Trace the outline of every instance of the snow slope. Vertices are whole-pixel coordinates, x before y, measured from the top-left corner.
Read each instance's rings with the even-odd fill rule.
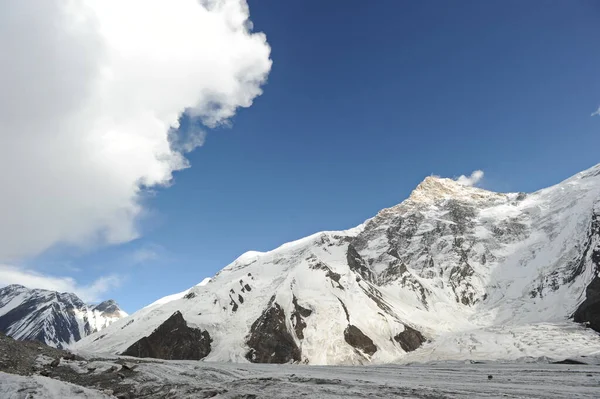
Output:
[[[84,304],[76,295],[69,293],[61,293],[39,289],[29,289],[20,285],[10,285],[0,289],[0,331],[16,339],[27,340],[38,340],[51,346],[63,348],[94,332],[101,330],[116,321],[128,315],[113,301],[109,300],[94,306]]]
[[[162,305],[175,300],[180,299],[181,299],[192,290],[193,287],[187,290],[174,294],[161,298],[147,306],[145,307],[153,307],[158,305]],[[195,286],[204,286],[209,283],[211,279],[210,278],[206,278],[203,280],[198,284]]]
[[[585,288],[598,273],[597,256],[600,252],[600,164],[554,186],[532,193],[498,193],[461,185],[455,181],[431,176],[426,178],[404,202],[382,211],[358,227],[347,231],[323,232],[289,243],[269,252],[248,252],[223,269],[206,284],[157,302],[80,341],[74,347],[87,351],[121,353],[143,337],[148,335],[178,310],[190,327],[207,331],[212,339],[208,361],[301,362],[313,364],[354,364],[389,362],[413,358],[421,360],[475,358],[515,359],[519,357],[553,355],[552,346],[563,344],[560,355],[600,352],[600,335],[567,321],[585,297]],[[422,336],[430,341],[418,349]]]

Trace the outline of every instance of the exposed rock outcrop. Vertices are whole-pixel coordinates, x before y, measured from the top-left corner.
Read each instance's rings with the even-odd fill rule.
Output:
[[[600,276],[597,274],[600,273],[600,215],[596,212],[593,216],[588,240],[580,263],[583,265],[586,258],[587,252],[591,250],[590,258],[595,268],[596,273],[595,277],[586,288],[586,299],[577,309],[573,316],[575,322],[586,323],[595,331],[600,332]],[[582,269],[583,266],[578,266],[577,269]]]
[[[394,340],[399,343],[399,344],[404,351],[408,352],[416,350],[419,347],[426,341],[425,337],[418,331],[406,325],[404,327],[404,331],[394,336]]]
[[[301,352],[294,339],[291,333],[287,330],[285,313],[279,304],[275,302],[275,297],[272,297],[267,307],[256,321],[252,324],[249,336],[247,338],[247,344],[251,349],[246,353],[246,357],[250,362],[257,363],[280,363],[299,362],[301,359]]]
[[[305,308],[298,304],[297,298],[293,295],[293,301],[294,310],[291,316],[292,322],[295,328],[296,337],[299,339],[304,339],[304,330],[306,327],[306,323],[303,318],[309,317],[313,312],[309,309]]]
[[[587,323],[593,329],[598,332],[600,332],[600,277],[596,276],[588,286],[586,289],[586,300],[579,306],[574,315],[574,322]]]
[[[349,243],[347,253],[347,261],[350,268],[352,270],[361,276],[361,277],[370,282],[374,282],[375,278],[373,273],[367,266],[365,262],[352,244]]]
[[[124,355],[145,358],[155,358],[171,360],[199,360],[205,357],[210,353],[212,340],[208,332],[199,329],[188,327],[181,313],[177,311],[148,336],[142,338],[133,344],[121,354]]]
[[[372,340],[372,339],[367,336],[357,327],[353,325],[348,325],[344,332],[344,337],[346,342],[353,347],[370,356],[371,356],[377,351],[377,347]]]

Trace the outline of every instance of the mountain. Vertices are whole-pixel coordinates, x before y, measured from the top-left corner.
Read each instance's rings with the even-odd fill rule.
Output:
[[[454,180],[430,176],[420,183],[405,202],[384,210],[352,230],[323,232],[286,244],[268,252],[247,252],[219,272],[206,284],[159,301],[76,343],[76,349],[146,357],[265,363],[356,364],[399,361],[447,359],[513,359],[538,356],[565,357],[600,352],[599,317],[600,221],[600,164],[554,186],[532,193],[498,193],[459,184]]]
[[[0,289],[0,331],[16,339],[25,340],[37,340],[58,348],[63,348],[70,345],[86,336],[103,329],[112,323],[128,315],[111,299],[94,306],[83,303],[75,294],[58,292],[40,289],[30,289],[20,285],[10,285]]]

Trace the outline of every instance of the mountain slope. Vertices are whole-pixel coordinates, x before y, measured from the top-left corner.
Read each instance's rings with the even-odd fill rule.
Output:
[[[94,332],[101,330],[115,321],[127,316],[114,301],[109,300],[94,306],[84,304],[77,296],[71,293],[61,293],[39,289],[29,289],[20,285],[10,285],[0,289],[0,331],[16,339],[27,340],[37,340],[56,347],[63,348]]]
[[[556,349],[570,351],[600,351],[600,336],[577,325],[565,324],[582,303],[593,311],[594,305],[586,305],[586,288],[598,275],[600,251],[600,164],[555,186],[532,193],[497,193],[462,185],[450,179],[428,177],[400,204],[381,211],[373,218],[352,230],[319,233],[284,245],[270,252],[248,252],[223,269],[206,285],[193,287],[184,294],[161,300],[112,325],[102,332],[83,339],[75,347],[87,350],[121,353],[149,335],[178,311],[187,324],[184,330],[210,337],[210,351],[204,360],[267,362],[271,363],[300,362],[315,364],[354,364],[416,358],[427,352],[433,357],[477,357],[477,352],[493,358],[548,355],[546,337],[556,340],[556,335],[540,333],[531,342],[519,339],[545,325],[568,341],[587,344]],[[478,337],[494,343],[494,352],[487,352],[484,345],[477,345]],[[154,335],[153,340],[164,343],[166,338]],[[439,342],[448,342],[447,347],[435,346]],[[580,321],[591,321],[585,314]]]

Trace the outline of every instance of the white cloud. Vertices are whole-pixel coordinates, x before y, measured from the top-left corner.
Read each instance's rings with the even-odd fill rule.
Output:
[[[482,179],[484,176],[484,172],[481,170],[476,170],[472,172],[470,176],[468,176],[462,175],[455,179],[459,184],[467,186],[474,186],[478,184]]]
[[[0,260],[17,259],[34,255],[58,243],[84,246],[125,242],[138,236],[136,220],[144,211],[140,203],[145,187],[169,185],[173,172],[189,166],[183,154],[203,143],[204,132],[192,129],[182,138],[172,137],[182,112],[210,127],[226,123],[239,107],[249,107],[265,82],[271,67],[270,49],[263,34],[250,32],[249,11],[245,0],[77,0],[7,1],[0,14],[0,173]]]
[[[600,116],[600,105],[597,110],[590,115],[592,116]]]
[[[117,287],[121,284],[121,278],[116,275],[111,275],[102,277],[87,285],[80,285],[72,277],[56,277],[43,274],[29,269],[13,266],[0,264],[0,286],[4,286],[12,284],[19,284],[31,288],[45,289],[54,291],[75,293],[79,297],[86,302],[96,302],[102,300],[104,294]]]

